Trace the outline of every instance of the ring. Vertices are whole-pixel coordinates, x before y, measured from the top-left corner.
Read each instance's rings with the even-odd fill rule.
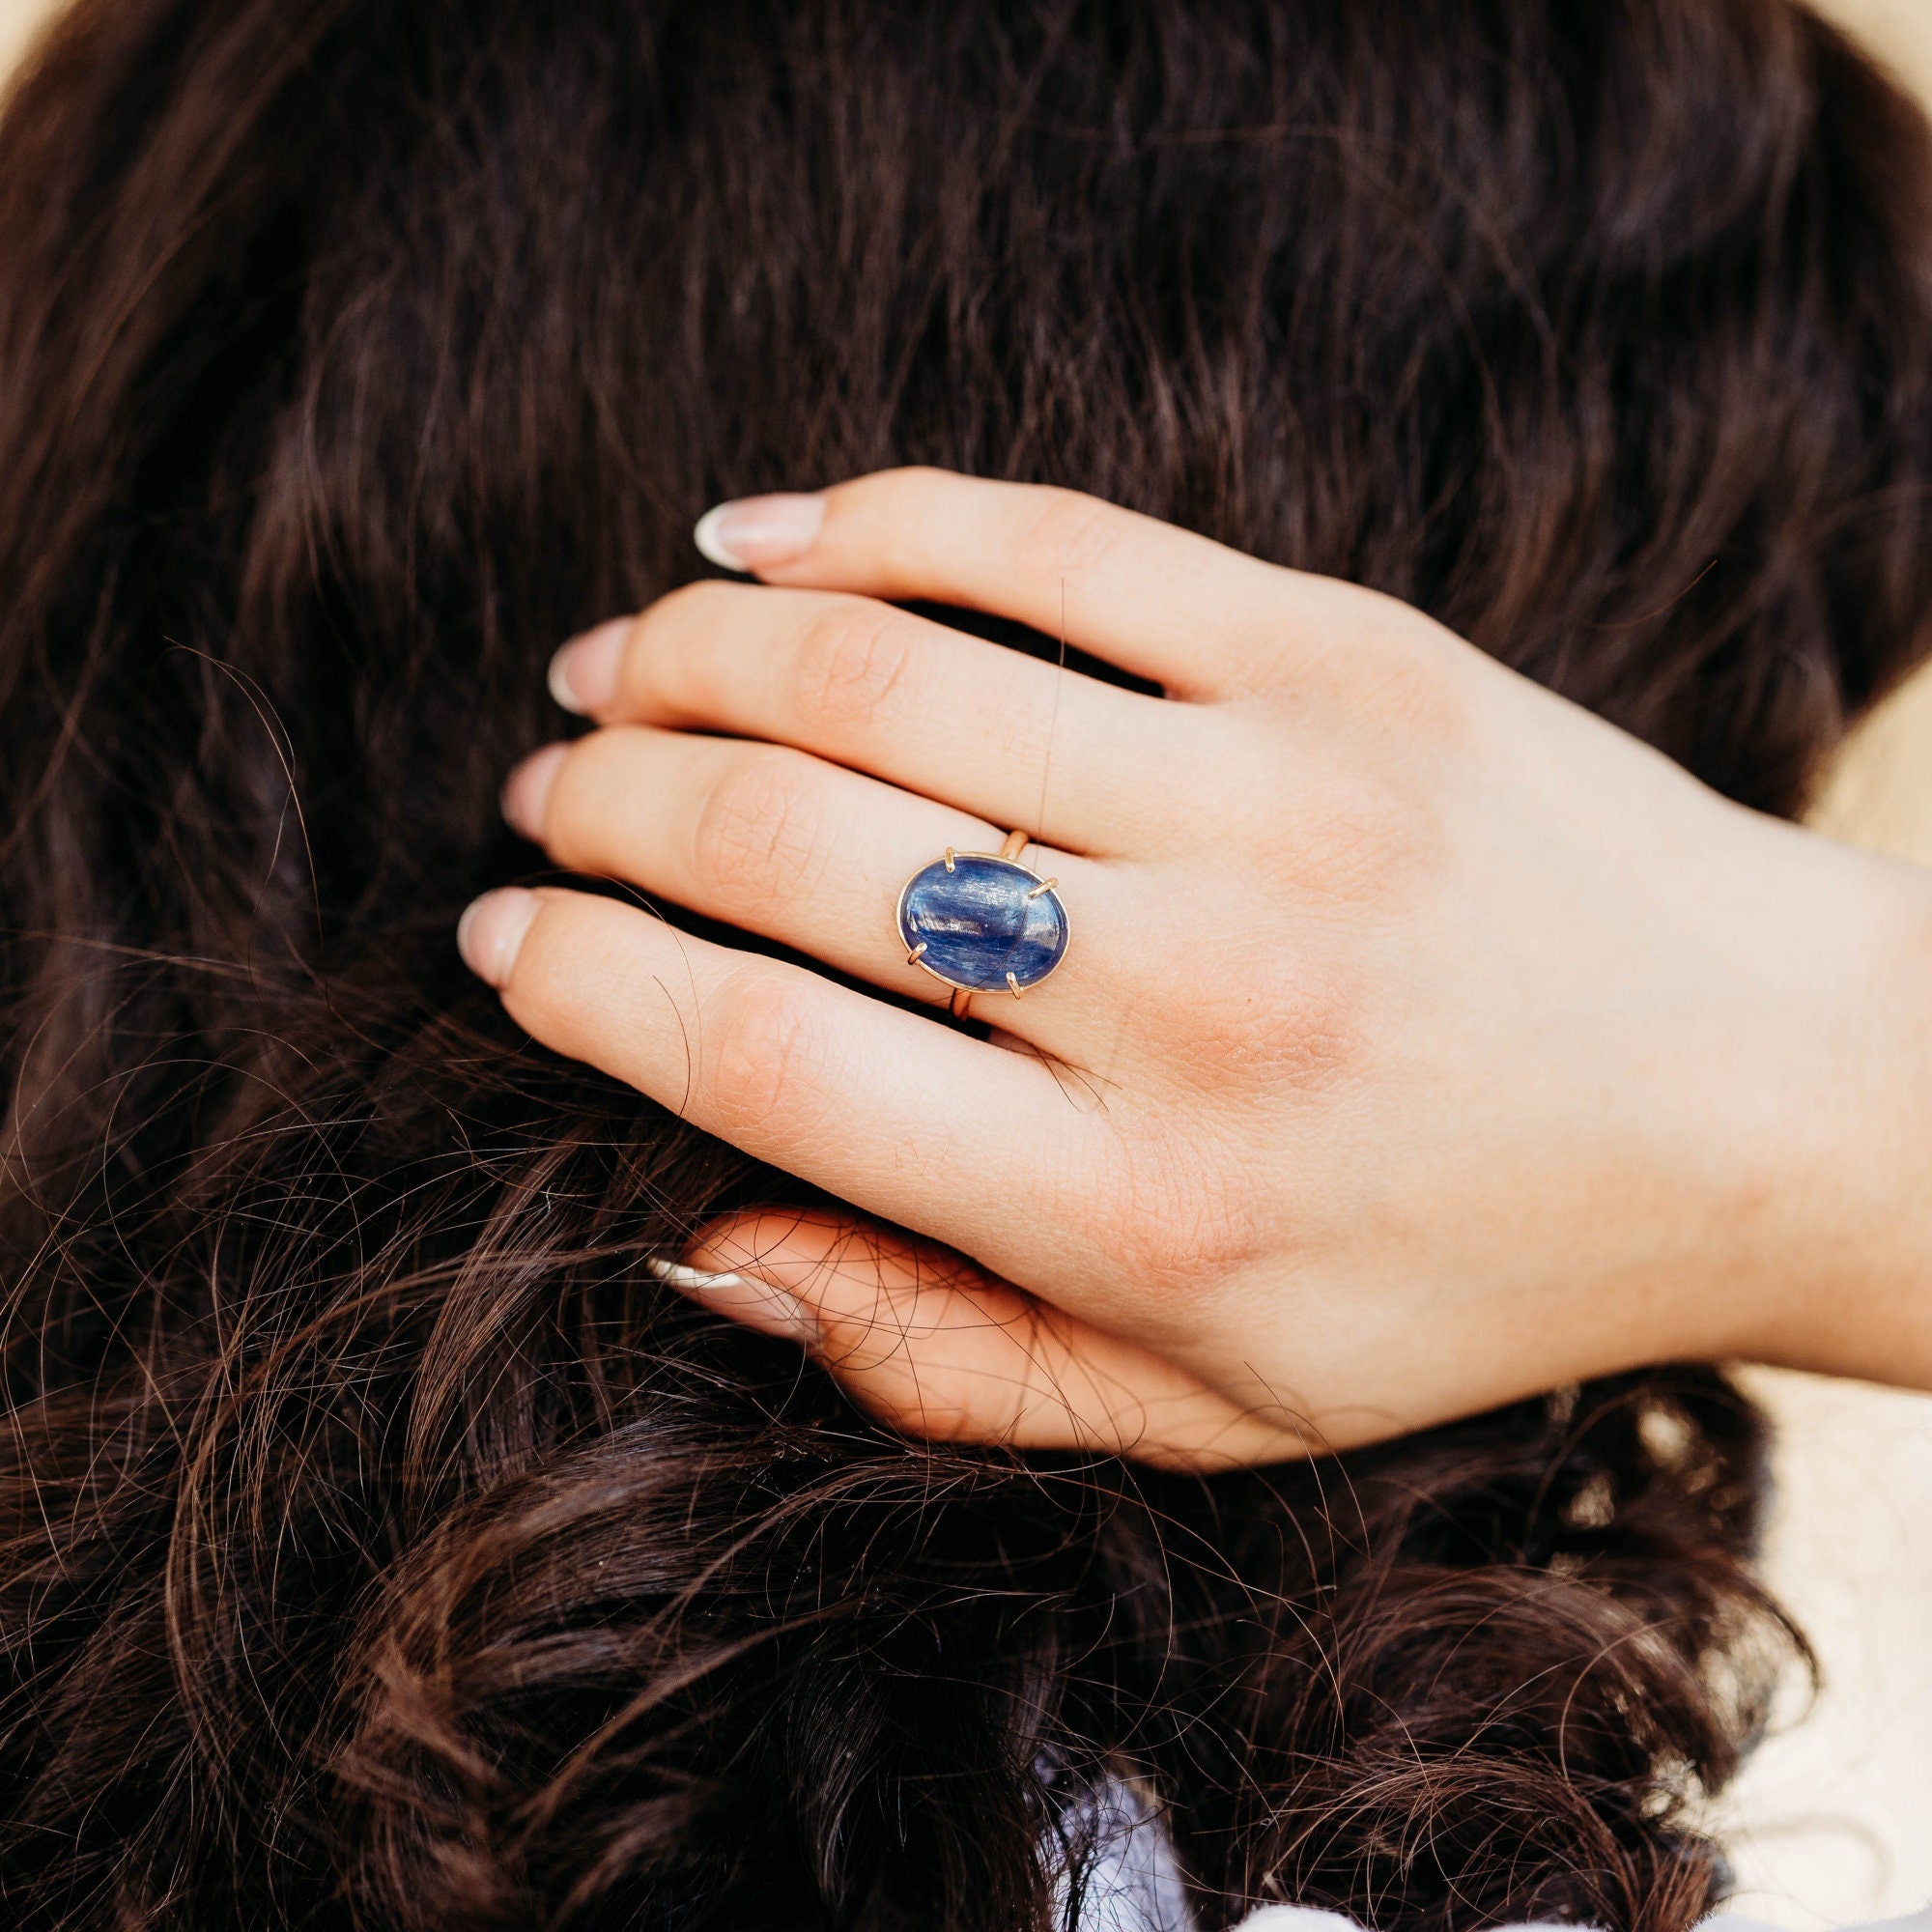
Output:
[[[897,900],[896,924],[909,960],[952,988],[951,1012],[963,1017],[975,992],[1006,989],[1017,998],[1052,974],[1065,954],[1069,934],[1067,918],[1053,878],[1041,876],[1018,862],[1030,839],[1024,832],[1012,831],[997,854],[947,850],[942,858],[918,870],[904,885]]]

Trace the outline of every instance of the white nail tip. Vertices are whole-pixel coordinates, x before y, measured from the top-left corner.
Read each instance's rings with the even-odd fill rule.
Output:
[[[812,1316],[795,1297],[769,1283],[731,1272],[709,1272],[660,1257],[646,1257],[646,1265],[656,1277],[714,1312],[754,1330],[810,1348],[818,1340]]]
[[[694,528],[693,537],[696,547],[706,559],[719,567],[740,573],[749,573],[751,566],[730,550],[720,534],[724,519],[732,506],[728,503],[715,506],[704,514]]]
[[[724,1288],[742,1288],[750,1285],[743,1276],[730,1272],[709,1272],[657,1255],[645,1258],[645,1265],[657,1278],[666,1284],[686,1292]]]
[[[553,658],[547,675],[548,688],[554,702],[564,711],[576,715],[583,715],[584,709],[563,681],[561,674],[564,653],[561,649]]]

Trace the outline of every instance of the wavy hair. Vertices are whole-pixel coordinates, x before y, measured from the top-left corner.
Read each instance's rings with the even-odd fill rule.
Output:
[[[1680,1367],[1584,1385],[1339,1460],[1212,1479],[895,1439],[783,1347],[717,1323],[640,1266],[720,1208],[800,1191],[599,1075],[534,1050],[456,961],[452,922],[470,895],[532,867],[495,807],[501,773],[553,731],[540,668],[563,637],[698,572],[685,532],[709,501],[908,461],[1079,486],[1272,558],[1396,592],[1756,807],[1790,811],[1847,723],[1913,661],[1932,613],[1932,326],[1925,132],[1900,95],[1829,28],[1783,0],[86,0],[42,50],[0,121],[0,1906],[20,1932],[449,1932],[487,1927],[1019,1932],[1070,1910],[1053,1879],[1074,1795],[1122,1776],[1163,1807],[1205,1926],[1282,1897],[1420,1932],[1542,1916],[1681,1932],[1725,1883],[1696,1810],[1749,1747],[1795,1640],[1748,1570],[1764,1482],[1762,1421],[1716,1369]]]

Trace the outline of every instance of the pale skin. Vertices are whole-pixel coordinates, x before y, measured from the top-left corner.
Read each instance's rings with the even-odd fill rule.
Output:
[[[911,1012],[809,970],[680,933],[641,904],[559,889],[492,893],[465,915],[463,952],[530,1034],[855,1206],[854,1217],[749,1214],[708,1228],[669,1279],[721,1313],[801,1343],[868,1412],[913,1435],[1109,1452],[1203,1469],[1284,1459],[1390,1436],[1578,1378],[1662,1360],[1745,1358],[1932,1388],[1932,889],[1926,877],[1728,804],[1646,747],[1506,669],[1408,607],[1352,585],[1286,571],[1076,494],[909,469],[714,512],[704,543],[761,581],[696,583],[565,647],[552,688],[599,728],[525,761],[505,788],[508,816],[556,862],[753,931],[928,1009]],[[1010,828],[1033,834],[1024,863],[1056,880],[1073,933],[1064,964],[1024,997],[977,995],[991,1039],[947,1019],[948,988],[908,960],[892,917],[901,883],[946,849],[996,852]],[[1070,642],[1162,688],[1149,697],[1054,668],[893,608],[922,598],[1023,620]]]

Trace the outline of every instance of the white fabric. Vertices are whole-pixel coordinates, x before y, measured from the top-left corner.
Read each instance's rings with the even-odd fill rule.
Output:
[[[1196,1932],[1169,1833],[1147,1800],[1127,1782],[1112,1780],[1074,1801],[1061,1820],[1060,1860],[1055,1875],[1056,1923],[1067,1923],[1069,1894],[1078,1877],[1080,1909],[1075,1932]]]

